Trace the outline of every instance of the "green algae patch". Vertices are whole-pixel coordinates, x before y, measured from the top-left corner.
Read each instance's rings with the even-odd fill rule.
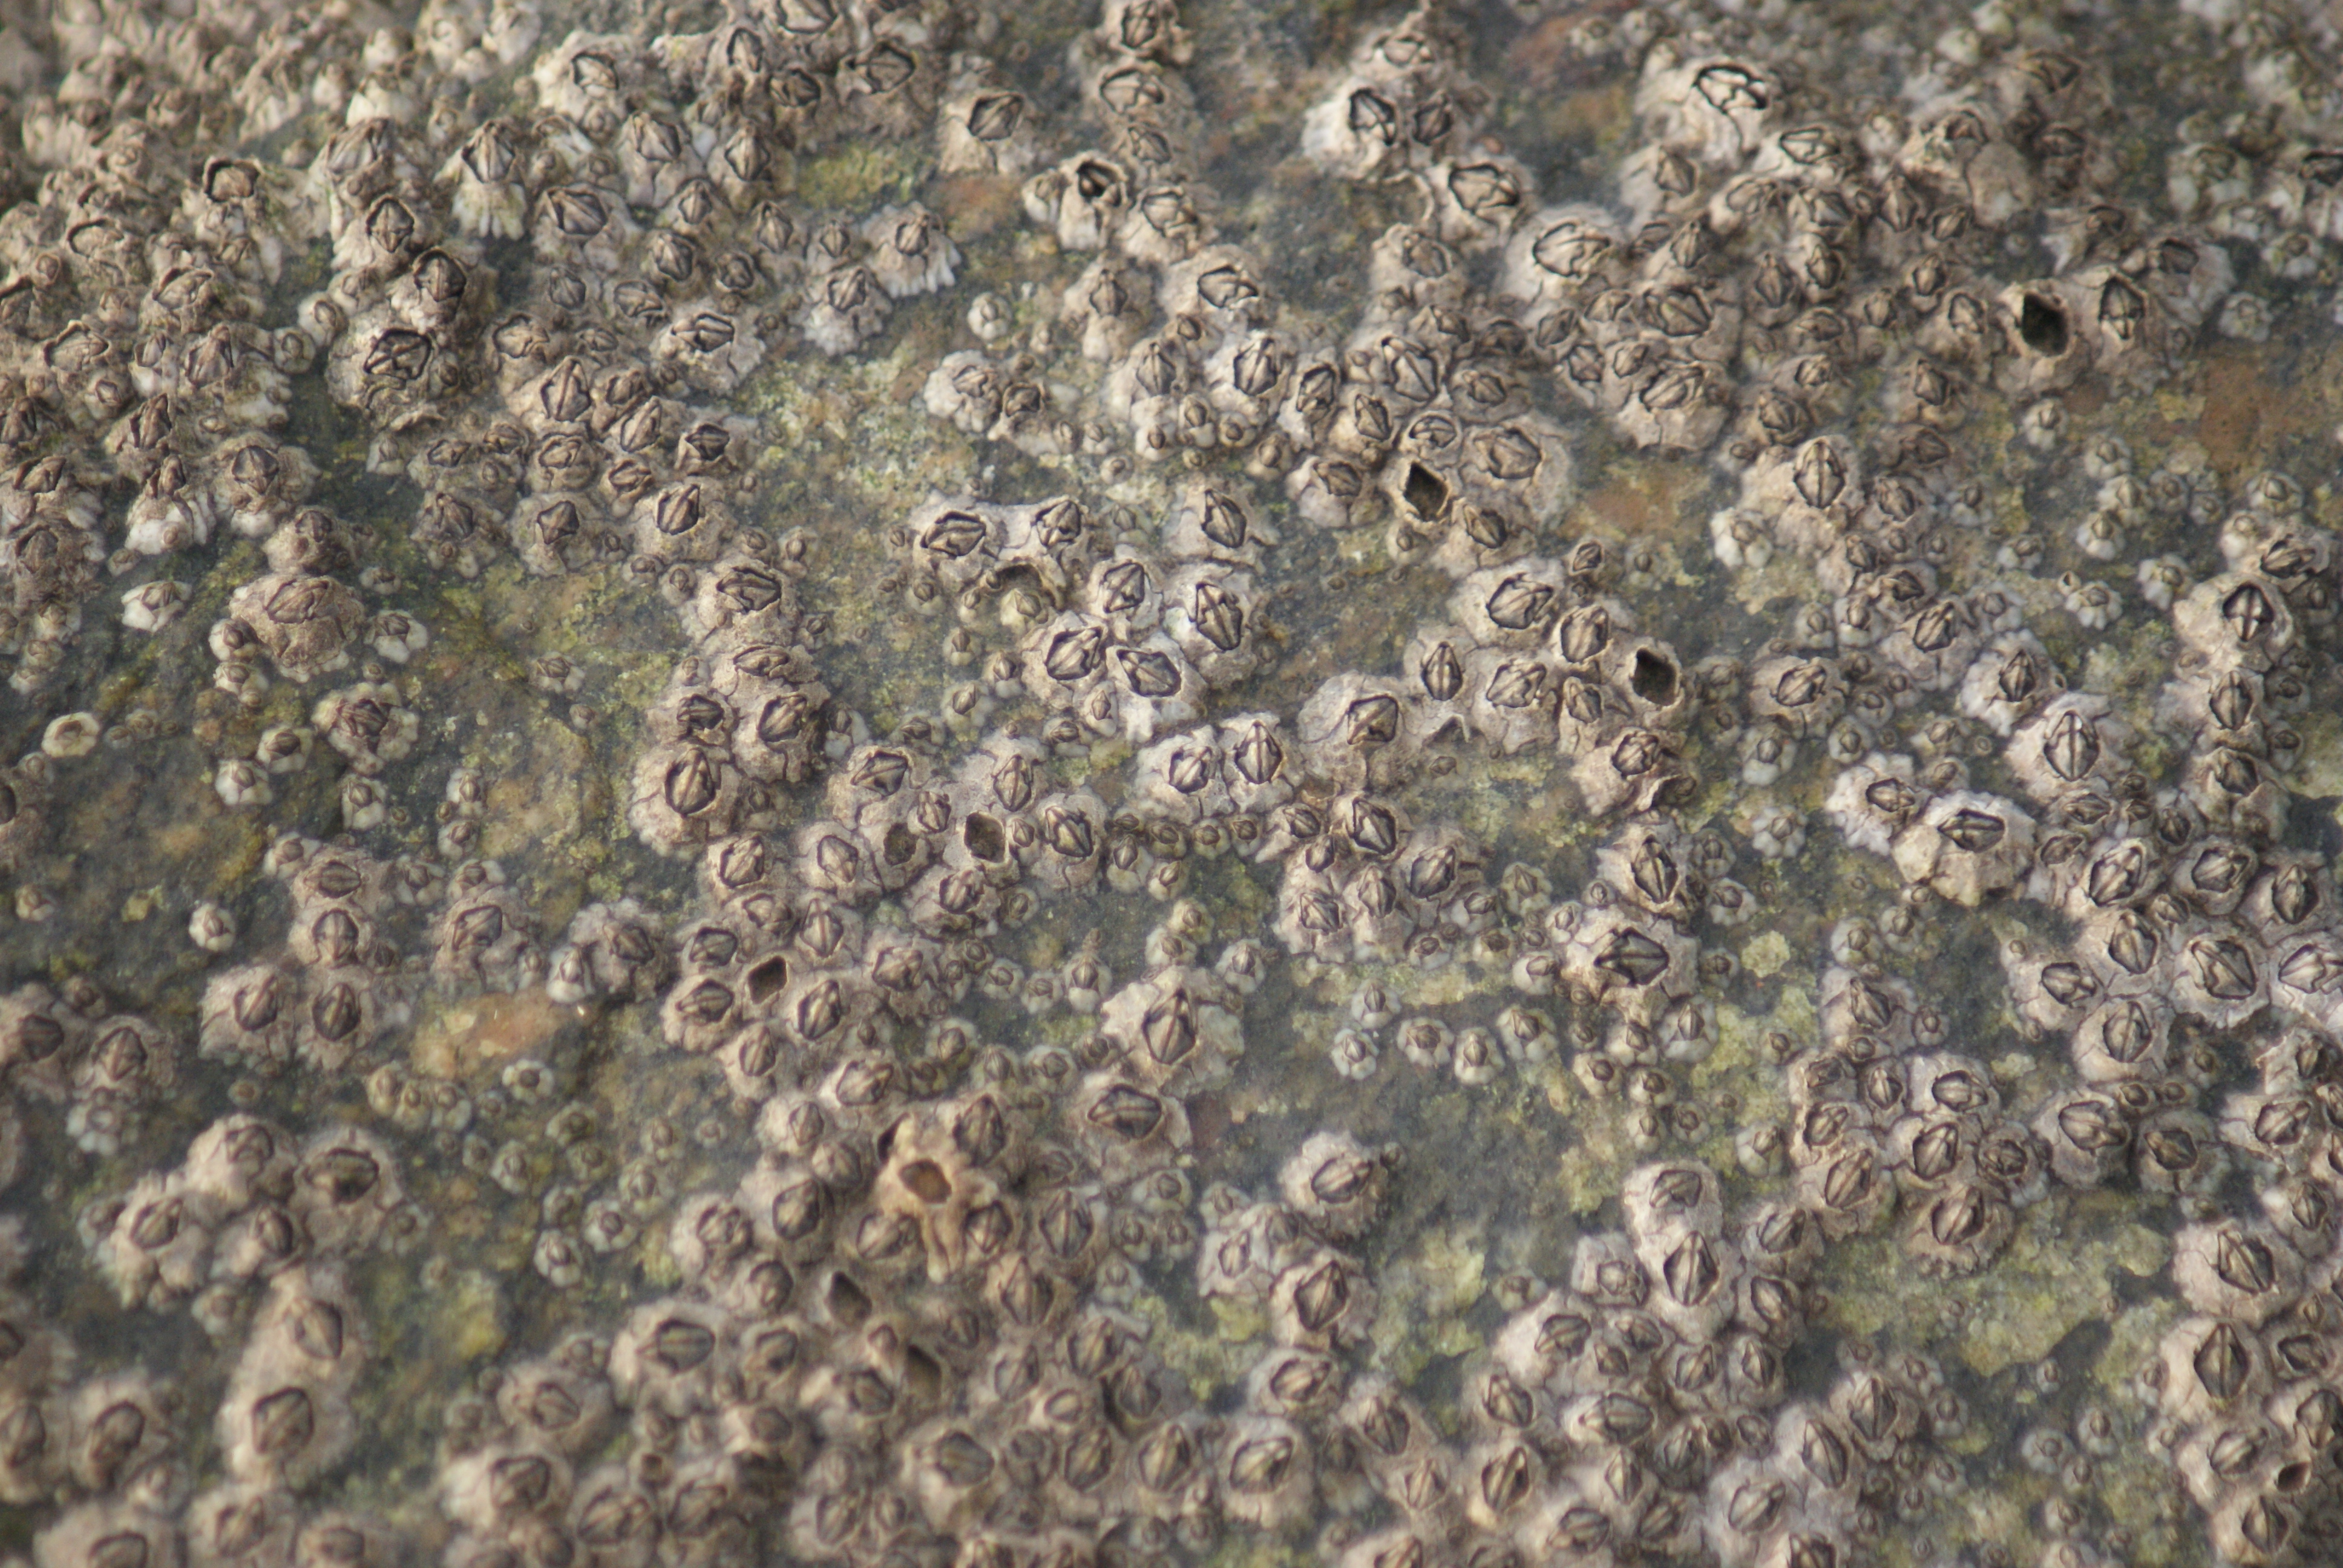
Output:
[[[1935,1532],[1899,1533],[1892,1538],[1893,1549],[1882,1552],[1882,1568],[1919,1568],[1935,1559],[1930,1550],[1941,1539],[1996,1543],[2022,1553],[2036,1539],[2031,1522],[2032,1510],[2043,1487],[2013,1483],[2009,1487],[1992,1489],[1966,1488],[1944,1505],[1944,1512],[1957,1523],[1940,1535]]]
[[[432,1323],[426,1337],[432,1345],[444,1348],[451,1361],[474,1362],[498,1353],[506,1343],[505,1301],[495,1277],[477,1270],[459,1270],[439,1291],[422,1292],[410,1304],[422,1307]]]
[[[488,814],[482,835],[482,853],[488,858],[511,855],[533,845],[567,853],[582,848],[598,860],[608,850],[582,829],[608,811],[612,804],[598,770],[588,766],[590,749],[584,739],[567,729],[543,724],[528,727],[527,741],[505,749],[513,753],[488,784]],[[547,924],[565,923],[571,909],[547,911]]]
[[[1555,1179],[1568,1212],[1578,1215],[1591,1214],[1617,1195],[1624,1174],[1639,1156],[1624,1136],[1615,1117],[1580,1118],[1581,1140],[1559,1157],[1555,1168]]]
[[[1481,1347],[1481,1338],[1463,1321],[1463,1315],[1485,1292],[1486,1236],[1482,1225],[1472,1223],[1428,1230],[1413,1251],[1390,1261],[1379,1284],[1378,1311],[1371,1333],[1377,1362],[1403,1382],[1413,1379],[1435,1359],[1468,1354]]]
[[[1314,1553],[1305,1553],[1302,1548],[1248,1533],[1228,1533],[1220,1547],[1203,1561],[1207,1568],[1298,1568],[1321,1561]]]
[[[2195,1513],[2176,1486],[2165,1454],[2144,1444],[2127,1444],[2096,1462],[2095,1491],[2111,1517],[2125,1522],[2133,1533],[2133,1548],[2127,1560],[2137,1568],[2203,1562],[2200,1540],[2196,1537]],[[2110,1323],[2111,1336],[2090,1373],[2109,1408],[2131,1408],[2137,1419],[2150,1419],[2141,1405],[2140,1372],[2151,1363],[2162,1337],[2186,1312],[2179,1303],[2167,1299],[2145,1300],[2117,1315]]]
[[[1766,1066],[1762,1040],[1768,1032],[1785,1032],[1801,1050],[1819,1043],[1819,1019],[1811,982],[1802,974],[1784,978],[1780,970],[1772,976],[1755,976],[1756,1001],[1770,1000],[1771,1006],[1764,1010],[1748,1010],[1729,1001],[1718,1004],[1716,1018],[1718,1045],[1709,1060],[1723,1057],[1728,1063]]]
[[[1757,980],[1769,980],[1790,963],[1793,956],[1789,942],[1779,930],[1767,930],[1754,938],[1743,947],[1741,958],[1744,970]]]
[[[2343,794],[2343,715],[2326,708],[2304,712],[2291,719],[2301,736],[2300,766],[2289,783],[2297,795],[2323,799]]]
[[[1912,1266],[1895,1233],[1901,1226],[1892,1222],[1875,1234],[1843,1244],[1827,1256],[1822,1273],[1831,1295],[1828,1321],[1842,1332],[1867,1336],[1885,1331],[1916,1343],[1943,1345],[1971,1371],[1984,1377],[2040,1361],[2083,1323],[2109,1321],[2117,1315],[2117,1275],[2150,1276],[2164,1268],[2169,1241],[2158,1232],[2123,1218],[2123,1206],[2113,1194],[2088,1194],[2070,1200],[2049,1199],[2025,1211],[2007,1251],[1986,1270],[1963,1280],[1932,1280]]]
[[[1239,1384],[1260,1354],[1259,1342],[1267,1334],[1268,1322],[1264,1307],[1216,1296],[1206,1300],[1212,1327],[1199,1330],[1158,1295],[1148,1293],[1137,1297],[1131,1310],[1151,1326],[1149,1347],[1169,1369],[1182,1379],[1199,1402],[1210,1402],[1220,1390]]]
[[[860,211],[879,203],[907,201],[930,167],[924,145],[874,137],[856,137],[847,144],[797,163],[797,198],[808,209],[836,207]]]

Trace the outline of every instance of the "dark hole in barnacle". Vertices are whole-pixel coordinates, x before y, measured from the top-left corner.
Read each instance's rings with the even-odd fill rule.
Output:
[[[922,1404],[931,1403],[940,1395],[946,1385],[946,1370],[929,1352],[915,1344],[908,1347],[905,1352],[901,1375],[904,1387]]]
[[[1006,849],[1005,832],[998,819],[985,813],[971,813],[963,823],[963,840],[970,853],[983,862],[996,863],[1005,859]]]
[[[748,993],[752,1002],[761,1003],[779,994],[788,984],[789,972],[787,960],[779,954],[764,960],[749,970],[746,977]]]
[[[923,1202],[932,1205],[942,1203],[951,1195],[950,1182],[936,1162],[926,1159],[909,1161],[902,1169],[901,1177],[904,1185]]]
[[[2019,315],[2018,330],[2021,340],[2032,350],[2046,357],[2055,357],[2065,353],[2068,344],[2068,328],[2065,312],[2057,304],[2036,294],[2029,293],[2025,297]]]
[[[1411,463],[1403,486],[1403,496],[1409,508],[1421,518],[1433,521],[1441,516],[1448,502],[1448,487],[1441,477],[1420,463]]]
[[[835,1272],[830,1278],[827,1304],[831,1316],[850,1326],[858,1325],[870,1315],[872,1304],[869,1296],[860,1284],[843,1272]]]
[[[1677,678],[1675,668],[1670,660],[1648,649],[1639,649],[1635,655],[1630,677],[1631,689],[1638,698],[1657,707],[1665,707],[1672,702],[1676,693]]]

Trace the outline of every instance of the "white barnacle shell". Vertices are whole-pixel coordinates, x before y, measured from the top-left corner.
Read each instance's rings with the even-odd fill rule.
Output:
[[[1956,790],[1936,796],[1896,838],[1890,856],[1907,881],[1925,885],[1942,896],[1970,908],[2019,883],[2031,863],[2035,832],[2034,819],[2005,799],[1966,790]]]
[[[1756,63],[1726,55],[1695,55],[1688,59],[1672,44],[1662,44],[1647,53],[1635,95],[1635,112],[1651,126],[1656,140],[1699,163],[1725,170],[1738,166],[1755,153],[1778,121],[1781,86]]]
[[[865,221],[860,233],[870,246],[870,266],[888,295],[899,299],[938,291],[953,284],[961,256],[939,218],[919,204],[884,207]]]

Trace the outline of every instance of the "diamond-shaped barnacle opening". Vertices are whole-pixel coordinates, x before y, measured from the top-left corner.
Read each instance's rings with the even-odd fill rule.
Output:
[[[1226,779],[1226,761],[1210,731],[1192,731],[1161,739],[1135,759],[1142,785],[1156,804],[1190,820],[1223,815],[1231,809]],[[1257,754],[1252,763],[1261,766]]]
[[[1529,558],[1474,573],[1460,583],[1449,607],[1453,619],[1484,646],[1527,647],[1550,634],[1569,601],[1561,563],[1546,558]]]
[[[939,502],[913,513],[903,524],[902,536],[914,561],[955,589],[981,579],[997,559],[1005,539],[998,509],[980,503]]]
[[[1409,749],[1411,698],[1403,681],[1353,673],[1334,677],[1320,686],[1303,704],[1294,722],[1295,738],[1303,749],[1307,773],[1329,779],[1364,779],[1391,771],[1393,761],[1403,763]]]

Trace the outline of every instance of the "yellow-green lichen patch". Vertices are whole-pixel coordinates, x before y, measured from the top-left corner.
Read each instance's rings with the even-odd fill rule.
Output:
[[[618,806],[601,770],[592,766],[588,741],[568,729],[549,725],[530,726],[511,749],[517,753],[498,769],[488,786],[487,824],[481,839],[481,854],[492,858],[516,853],[525,846],[541,845],[583,869],[607,855],[607,845],[588,829]],[[548,924],[566,923],[575,901],[562,900],[544,910]]]
[[[1205,1568],[1300,1568],[1321,1561],[1315,1553],[1298,1544],[1283,1543],[1272,1538],[1249,1533],[1227,1537],[1204,1561]]]
[[[2012,1484],[1987,1490],[1966,1490],[1941,1507],[1948,1526],[1941,1537],[1931,1532],[1893,1536],[1895,1556],[1883,1556],[1884,1568],[1921,1568],[1934,1554],[1923,1555],[1928,1543],[1946,1538],[1980,1544],[1991,1543],[2012,1554],[2024,1553],[2037,1539],[2032,1519],[2033,1507],[2048,1488],[2038,1478],[2012,1476]],[[1898,1521],[1906,1524],[1916,1524],[1918,1521]]]
[[[2136,1543],[2129,1561],[2145,1567],[2200,1562],[2199,1543],[2190,1525],[2191,1509],[2175,1486],[2167,1457],[2146,1443],[2127,1442],[2096,1460],[2095,1489],[2112,1517],[2127,1522]],[[2126,1309],[2109,1321],[2110,1337],[2091,1371],[2097,1401],[2138,1430],[2155,1419],[2142,1375],[2152,1364],[2164,1333],[2184,1314],[2180,1304],[2167,1298],[2149,1298]]]
[[[497,1279],[478,1270],[458,1271],[444,1290],[427,1294],[417,1305],[425,1307],[436,1322],[428,1336],[458,1362],[478,1361],[498,1353],[505,1341],[505,1299]]]

